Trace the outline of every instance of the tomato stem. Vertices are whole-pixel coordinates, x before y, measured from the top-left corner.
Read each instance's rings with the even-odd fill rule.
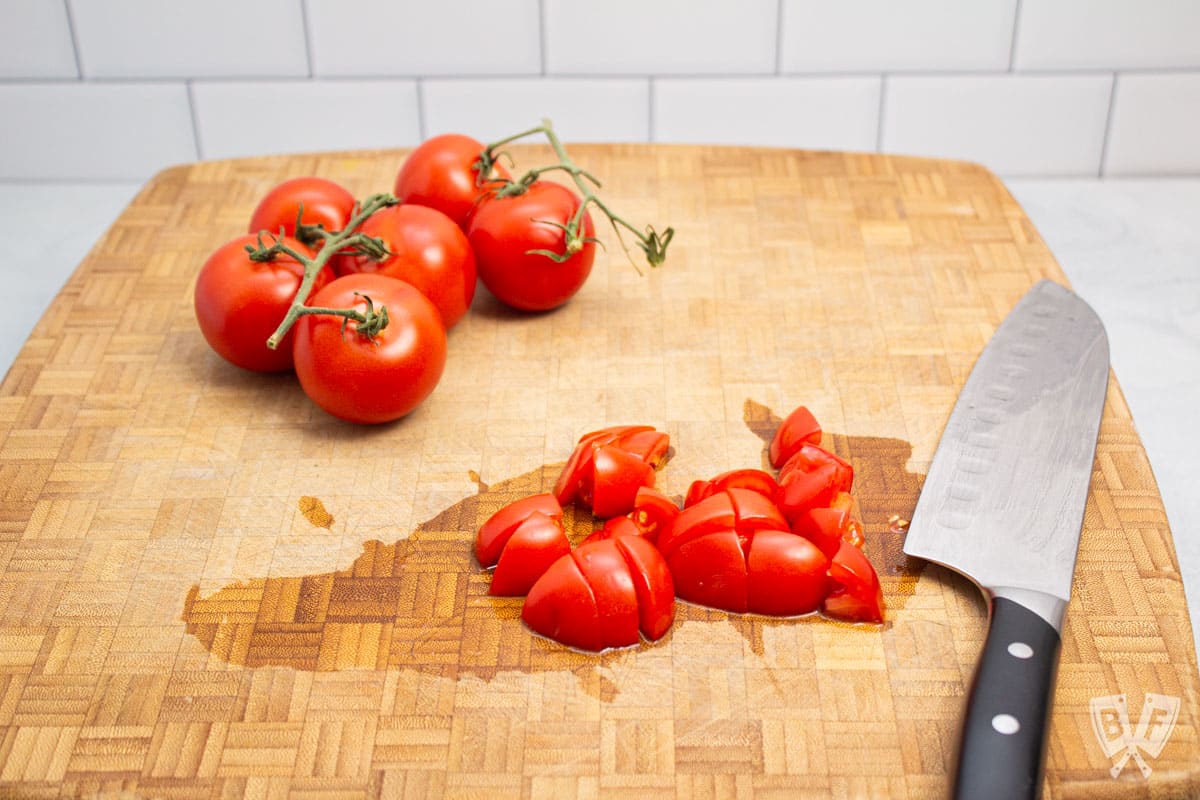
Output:
[[[366,219],[379,210],[400,202],[394,195],[384,193],[370,196],[356,208],[356,212],[342,231],[330,232],[319,226],[305,226],[308,234],[318,236],[323,244],[311,259],[284,244],[281,231],[273,245],[266,246],[263,240],[264,231],[259,234],[257,249],[248,247],[251,259],[257,261],[269,260],[282,253],[294,259],[304,267],[304,274],[301,283],[284,318],[265,344],[275,350],[301,315],[326,314],[343,317],[345,321],[353,320],[359,323],[358,330],[362,335],[372,338],[387,325],[387,311],[383,306],[376,313],[369,299],[366,316],[352,309],[335,309],[315,308],[304,306],[318,275],[335,253],[361,253],[377,258],[387,254],[386,247],[382,241],[356,232]]]
[[[529,170],[518,180],[508,182],[495,193],[499,197],[521,194],[543,174],[550,171],[559,170],[567,172],[571,177],[582,198],[578,209],[564,230],[566,252],[559,258],[563,260],[581,247],[585,239],[581,234],[585,213],[589,205],[594,206],[607,217],[624,249],[628,252],[622,233],[622,228],[633,235],[651,267],[657,267],[665,261],[667,248],[675,232],[670,226],[660,234],[652,225],[639,229],[612,211],[591,189],[601,187],[600,181],[573,161],[555,132],[549,119],[543,119],[541,125],[489,144],[481,153],[477,163],[480,176],[489,174],[496,161],[498,148],[518,139],[540,134],[545,136],[558,158],[558,163]],[[536,251],[552,257],[548,251]],[[641,274],[635,262],[634,267]]]

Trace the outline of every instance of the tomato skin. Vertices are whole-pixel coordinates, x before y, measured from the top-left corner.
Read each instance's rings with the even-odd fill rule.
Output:
[[[527,594],[534,584],[555,560],[571,552],[570,543],[565,534],[561,520],[536,511],[518,525],[506,542],[495,569],[488,593],[497,596],[519,596]]]
[[[546,311],[565,304],[583,285],[591,271],[595,255],[595,242],[584,241],[579,251],[560,263],[532,250],[547,250],[562,254],[565,249],[563,227],[571,220],[579,206],[580,199],[564,185],[545,181],[535,181],[523,194],[507,197],[488,196],[478,206],[468,222],[467,234],[476,256],[479,277],[490,292],[502,302],[516,309],[528,311]],[[591,215],[585,212],[580,236],[587,240],[595,235]]]
[[[522,608],[521,618],[534,631],[564,644],[590,651],[599,651],[606,646],[600,630],[600,617],[595,596],[572,554],[567,554],[555,561],[530,589]]]
[[[653,642],[662,637],[673,626],[675,592],[673,580],[668,566],[659,551],[648,541],[638,536],[619,534],[612,537],[629,566],[636,593],[640,630],[643,636]]]
[[[563,509],[552,494],[543,493],[521,498],[504,506],[488,518],[477,532],[474,548],[475,555],[481,566],[487,568],[496,565],[510,538],[518,527],[531,516],[538,513],[560,521],[563,516]]]
[[[678,596],[690,602],[743,614],[747,609],[748,576],[742,544],[734,529],[711,533],[685,541],[672,551],[667,560]]]
[[[194,292],[194,310],[202,333],[211,347],[226,360],[245,369],[261,372],[287,371],[293,367],[292,344],[296,336],[291,330],[275,351],[266,346],[266,341],[282,322],[303,278],[303,265],[283,253],[271,261],[258,263],[250,260],[244,246],[257,244],[257,236],[243,235],[219,247],[201,267]],[[313,290],[318,291],[332,280],[332,273],[324,267],[316,276]],[[284,243],[296,252],[312,258],[312,251],[295,239],[285,238]]]
[[[637,605],[637,595],[629,565],[616,545],[616,539],[608,539],[580,545],[572,554],[595,598],[600,622],[600,633],[604,647],[619,647],[635,644],[639,637]]]
[[[644,486],[654,487],[655,475],[653,468],[636,455],[627,452],[614,445],[604,445],[595,448],[593,456],[593,473],[591,506],[593,514],[602,518],[615,517],[632,511],[638,489]]]
[[[274,187],[260,201],[250,219],[247,233],[256,234],[265,230],[277,236],[281,227],[287,236],[295,237],[297,216],[303,204],[302,223],[308,225],[321,225],[326,231],[338,232],[343,230],[353,215],[356,201],[352,194],[339,184],[320,177],[309,176],[290,179]]]
[[[480,185],[478,172],[474,166],[485,146],[478,141],[465,135],[450,133],[429,138],[410,153],[398,171],[393,192],[402,202],[434,208],[442,212],[465,230],[467,220],[478,200],[488,189],[488,185]],[[496,164],[495,173],[506,179],[511,177],[506,169]]]
[[[884,605],[882,590],[875,569],[860,549],[850,542],[843,542],[833,558],[828,571],[831,589],[823,603],[822,611],[828,616],[849,621],[883,622]]]
[[[447,329],[453,327],[470,307],[476,288],[476,266],[474,254],[465,235],[454,221],[438,210],[418,205],[398,205],[385,208],[371,215],[359,228],[359,233],[382,240],[390,255],[379,261],[362,254],[337,255],[333,264],[338,274],[376,273],[403,280],[413,285],[432,302],[438,310]]]
[[[748,575],[747,611],[775,616],[793,616],[811,613],[819,608],[827,593],[827,570],[830,562],[813,543],[788,531],[774,530],[760,530],[753,535],[746,562]]]
[[[436,387],[445,366],[447,350],[446,333],[437,309],[417,290],[405,282],[379,275],[350,275],[336,279],[310,299],[309,306],[366,310],[365,296],[370,297],[377,312],[382,305],[389,311],[390,323],[371,341],[357,334],[357,322],[348,322],[343,336],[343,318],[329,315],[305,315],[297,322],[294,352],[296,373],[306,394],[319,406],[332,415],[351,422],[372,424],[393,421],[413,411]]]
[[[771,465],[776,468],[780,467],[805,443],[820,445],[822,433],[819,423],[805,406],[799,406],[786,417],[777,429],[768,448],[768,454]]]

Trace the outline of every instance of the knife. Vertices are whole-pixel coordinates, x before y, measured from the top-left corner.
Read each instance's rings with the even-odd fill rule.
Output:
[[[1058,658],[1063,617],[1068,602],[1109,372],[1108,341],[1096,312],[1072,292],[1051,281],[1040,281],[1018,302],[980,354],[952,411],[927,474],[904,544],[904,553],[946,566],[968,577],[982,590],[989,607],[989,628],[968,696],[955,780],[955,798],[1036,798],[1041,792],[1047,726]]]

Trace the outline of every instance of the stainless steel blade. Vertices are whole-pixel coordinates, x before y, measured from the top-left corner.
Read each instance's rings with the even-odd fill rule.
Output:
[[[1042,614],[1057,628],[1068,600],[1109,371],[1108,341],[1103,326],[1093,310],[1073,293],[1053,282],[1041,281],[1019,301],[981,353],[950,416],[928,472],[906,539],[905,553],[952,567],[975,581],[989,595],[1037,592],[1057,598],[1058,608]]]

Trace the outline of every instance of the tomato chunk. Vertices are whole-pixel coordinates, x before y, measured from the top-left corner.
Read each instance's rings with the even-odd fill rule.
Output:
[[[650,641],[658,641],[671,627],[674,620],[675,588],[669,568],[659,551],[647,540],[637,536],[619,535],[613,539],[629,566],[637,598],[639,628],[643,636]]]
[[[852,499],[849,493],[838,492],[828,507],[820,507],[805,510],[794,516],[792,523],[793,532],[813,542],[831,560],[837,552],[843,540],[850,541],[857,535],[861,544],[861,531],[851,515]]]
[[[807,509],[829,506],[838,492],[849,492],[853,481],[853,468],[849,463],[832,453],[813,444],[805,443],[791,456],[780,471],[779,482],[780,489],[778,497],[781,510],[791,520]]]
[[[600,628],[600,616],[595,596],[572,554],[567,554],[555,561],[531,588],[522,609],[522,620],[534,631],[564,644],[586,650],[597,651],[605,647]]]
[[[660,536],[657,544],[661,552],[670,560],[673,553],[681,544],[712,533],[733,530],[736,524],[736,515],[729,495],[725,492],[709,497],[690,507],[683,509],[667,530]]]
[[[605,518],[625,514],[633,509],[637,491],[642,486],[653,487],[655,480],[654,469],[638,456],[625,451],[614,445],[603,445],[596,448],[593,457],[593,472],[591,506],[594,515]]]
[[[592,591],[599,616],[599,635],[603,647],[619,647],[637,643],[639,626],[637,595],[629,565],[613,538],[580,545],[572,554],[577,565]]]
[[[831,562],[828,572],[831,588],[821,608],[827,616],[850,621],[882,622],[884,606],[882,591],[875,569],[860,549],[849,542],[843,542]]]
[[[485,569],[496,565],[504,548],[515,529],[535,512],[539,512],[557,520],[561,520],[563,513],[562,507],[554,496],[548,493],[543,493],[519,499],[503,507],[489,518],[479,529],[475,542],[475,552],[477,560]]]
[[[492,577],[488,593],[498,596],[514,596],[525,595],[552,563],[562,556],[570,552],[570,543],[565,534],[561,520],[536,511],[515,528],[504,546]]]
[[[618,438],[616,442],[619,447],[629,453],[639,456],[642,460],[656,469],[662,466],[669,449],[669,435],[663,432],[652,429],[627,433]]]
[[[773,476],[763,470],[750,468],[744,468],[725,472],[709,480],[717,492],[735,488],[754,491],[775,503],[779,488],[777,481]]]
[[[810,613],[817,610],[826,596],[828,579],[826,574],[829,561],[813,543],[788,531],[774,530],[760,530],[753,535],[747,560],[748,582],[747,607],[748,611],[777,616],[793,616]]]
[[[679,545],[667,559],[678,596],[693,603],[740,613],[747,611],[747,569],[741,541],[734,530],[726,530],[694,538]]]
[[[628,518],[649,541],[656,542],[658,538],[674,521],[680,515],[680,509],[672,500],[656,489],[644,486],[638,488],[634,501],[634,506]]]
[[[779,469],[804,443],[819,444],[821,440],[821,428],[812,413],[805,406],[799,406],[786,417],[776,431],[768,449],[768,455],[771,465]]]

